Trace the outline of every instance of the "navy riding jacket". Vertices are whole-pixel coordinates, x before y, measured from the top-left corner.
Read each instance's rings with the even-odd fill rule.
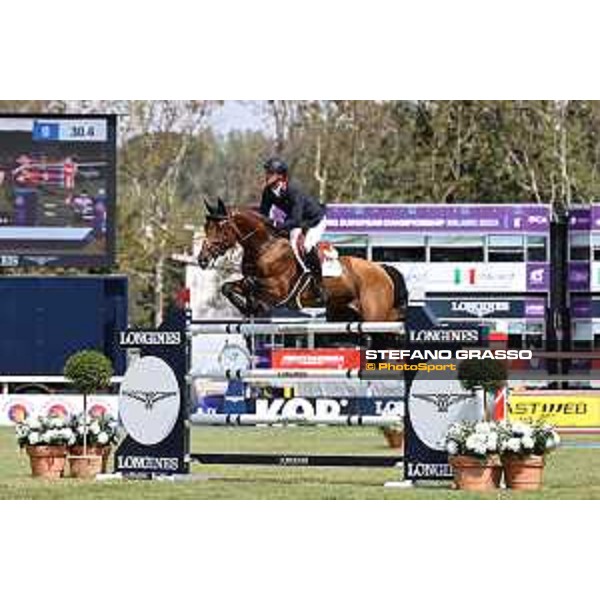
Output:
[[[325,206],[316,199],[303,193],[297,185],[289,183],[287,189],[278,197],[268,186],[264,188],[260,209],[260,213],[269,218],[273,206],[277,207],[286,214],[286,218],[281,227],[288,231],[297,228],[309,229],[315,226],[325,217],[326,211]]]

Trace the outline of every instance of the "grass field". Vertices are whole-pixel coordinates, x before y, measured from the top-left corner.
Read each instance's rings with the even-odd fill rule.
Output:
[[[18,450],[11,429],[1,428],[0,433],[0,499],[448,499],[471,498],[504,499],[573,499],[600,498],[600,450],[569,448],[562,448],[548,458],[545,489],[538,493],[512,493],[504,490],[494,494],[468,494],[438,487],[404,490],[383,488],[383,483],[401,477],[397,469],[333,468],[294,468],[212,466],[194,467],[194,473],[202,476],[187,482],[156,481],[152,482],[128,481],[82,482],[68,479],[47,483],[29,478],[28,456]],[[193,430],[193,450],[199,452],[262,452],[366,454],[382,454],[389,452],[380,433],[374,429],[308,428],[209,429]]]

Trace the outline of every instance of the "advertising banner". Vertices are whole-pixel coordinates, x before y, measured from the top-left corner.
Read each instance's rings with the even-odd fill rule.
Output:
[[[543,298],[524,299],[510,298],[502,298],[474,297],[462,298],[444,299],[436,298],[427,300],[427,305],[438,318],[514,318],[543,319],[545,314],[546,306]]]
[[[543,263],[528,263],[526,268],[527,288],[528,291],[548,291],[550,282],[550,265]]]
[[[586,261],[581,263],[569,263],[568,268],[568,280],[569,290],[574,291],[586,291],[590,290],[590,264]]]
[[[592,229],[592,208],[577,208],[571,210],[569,214],[569,230],[574,231],[588,231]]]
[[[307,349],[286,349],[273,349],[271,355],[272,368],[289,369],[301,368],[330,369],[351,369],[360,368],[360,351],[353,348]]]
[[[394,267],[398,269],[403,275],[410,292],[463,292],[467,293],[476,292],[523,292],[533,289],[528,285],[527,272],[527,265],[523,263],[449,263],[394,263]],[[536,284],[542,287],[545,281],[549,281],[548,275],[541,275],[542,283]]]
[[[548,206],[532,205],[489,205],[485,206],[453,205],[396,205],[329,205],[327,211],[328,231],[341,233],[356,232],[364,233],[399,232],[479,233],[504,232],[548,232],[550,223],[550,214]]]
[[[508,406],[508,419],[518,421],[534,421],[541,420],[558,427],[600,427],[600,392],[556,393],[545,393],[537,392],[533,394],[521,393],[510,394]]]
[[[77,395],[49,394],[11,394],[0,396],[0,426],[9,426],[21,422],[30,417],[50,416],[54,415],[68,418],[83,411],[83,398]],[[114,417],[118,417],[118,395],[94,395],[88,397],[88,412],[92,415],[108,414]]]

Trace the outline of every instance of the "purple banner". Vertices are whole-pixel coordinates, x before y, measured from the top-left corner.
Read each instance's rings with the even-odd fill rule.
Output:
[[[571,209],[569,213],[569,231],[596,231],[600,230],[600,205],[596,204],[591,206]]]
[[[574,291],[585,291],[590,289],[590,263],[569,263],[568,276],[569,290]]]
[[[544,318],[545,314],[546,307],[544,299],[539,299],[530,299],[526,300],[525,305],[525,317],[533,319]]]
[[[589,231],[592,227],[592,210],[589,208],[581,208],[579,209],[572,209],[569,214],[569,229],[575,231]]]
[[[592,302],[590,298],[576,298],[572,300],[571,309],[571,316],[574,318],[582,318],[584,319],[592,317]]]
[[[327,214],[328,230],[332,232],[428,232],[451,233],[528,232],[548,233],[550,224],[550,212],[547,206],[541,205],[444,205],[347,205],[328,205]]]
[[[594,205],[591,207],[592,227],[591,225],[592,230],[599,230],[600,228],[600,205]]]
[[[549,291],[550,273],[549,265],[542,263],[527,263],[527,291]]]

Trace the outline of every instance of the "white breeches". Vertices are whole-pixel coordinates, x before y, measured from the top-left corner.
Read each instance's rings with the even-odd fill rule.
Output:
[[[323,218],[315,227],[308,229],[304,237],[303,252],[309,252],[318,244],[326,229],[326,218]],[[305,271],[309,270],[302,260],[298,242],[302,232],[302,228],[295,228],[290,231],[290,242],[295,255],[299,263]]]

